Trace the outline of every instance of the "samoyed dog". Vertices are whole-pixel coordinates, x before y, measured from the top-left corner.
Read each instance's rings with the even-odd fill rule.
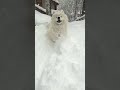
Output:
[[[65,14],[63,10],[58,10],[54,11],[52,16],[51,21],[48,26],[47,36],[49,40],[53,42],[54,44],[57,40],[65,38],[67,35],[67,28],[68,18],[66,14]]]

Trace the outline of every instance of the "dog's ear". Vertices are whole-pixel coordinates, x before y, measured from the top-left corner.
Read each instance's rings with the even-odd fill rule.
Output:
[[[52,14],[54,14],[56,11],[57,10],[52,10]]]
[[[64,13],[63,9],[62,11],[61,9],[61,13]]]

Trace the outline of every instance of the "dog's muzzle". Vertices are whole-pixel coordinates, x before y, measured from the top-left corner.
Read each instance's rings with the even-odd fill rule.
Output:
[[[60,23],[61,23],[60,17],[59,16],[57,22]]]
[[[61,20],[56,21],[59,23],[61,23]]]

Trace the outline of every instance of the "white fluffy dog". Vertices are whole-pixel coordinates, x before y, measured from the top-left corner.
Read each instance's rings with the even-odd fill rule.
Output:
[[[64,12],[63,10],[57,10],[57,12],[56,10],[52,16],[51,21],[48,27],[47,35],[49,39],[53,42],[55,42],[61,38],[62,38],[66,37],[67,33],[67,26],[68,20],[67,16]]]

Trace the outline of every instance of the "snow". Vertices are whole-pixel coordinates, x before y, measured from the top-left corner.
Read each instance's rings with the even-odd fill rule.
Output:
[[[39,24],[49,23],[49,22],[51,19],[51,17],[47,15],[40,13],[36,10],[35,11],[35,25],[41,25]]]
[[[42,7],[36,4],[35,3],[35,7],[36,7],[41,10],[45,12],[47,12],[45,11],[47,10]]]
[[[81,19],[85,19],[85,15],[79,17],[77,17],[76,21]]]
[[[60,3],[59,2],[58,0],[52,0],[55,1],[56,3]]]
[[[47,10],[42,7],[36,4],[35,5],[36,7],[41,10],[45,12],[47,12],[45,11]],[[52,15],[56,10],[52,9],[51,10]],[[36,11],[37,11],[37,10],[36,9]]]
[[[36,4],[35,3],[35,7],[36,7],[41,10],[45,12],[47,12],[45,11],[47,10],[42,7]],[[40,17],[39,13],[36,9],[35,12],[36,15],[37,13],[37,16],[35,16],[36,18]],[[52,9],[51,10],[51,14],[52,14],[57,10]],[[46,18],[43,20],[48,20]],[[42,16],[45,17],[43,15],[45,15],[44,13]],[[48,17],[47,15],[46,17]],[[35,21],[37,21],[36,19]],[[42,22],[41,20],[40,22]],[[40,14],[41,14],[41,13],[40,12]],[[39,19],[38,18],[38,20],[39,20]]]
[[[35,90],[85,90],[85,20],[80,21],[76,21],[69,23],[68,28],[68,36],[61,44],[57,43],[55,46],[60,48],[58,49],[55,48],[50,46],[47,39],[45,35],[47,30],[47,26],[46,28],[47,23],[44,22],[50,22],[50,20],[46,18],[50,17],[45,15],[44,15],[37,12],[37,13],[39,17],[36,17],[36,20],[40,21],[38,25],[36,26],[35,27]],[[38,20],[42,18],[46,19],[47,20]],[[55,52],[59,50],[60,50],[61,53]],[[40,16],[41,18],[39,18]]]

